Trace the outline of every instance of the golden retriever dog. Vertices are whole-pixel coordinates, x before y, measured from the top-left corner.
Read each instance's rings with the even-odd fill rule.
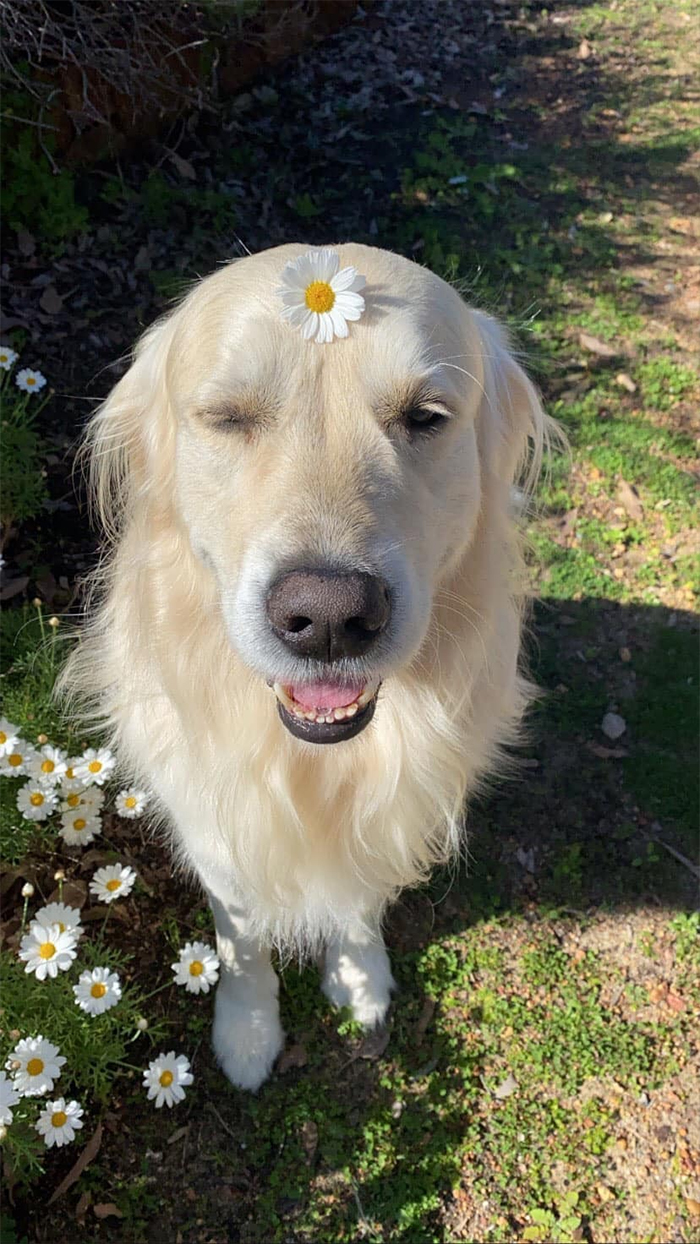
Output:
[[[290,244],[236,260],[197,285],[174,311],[144,334],[133,362],[90,424],[87,443],[96,503],[108,539],[104,562],[95,577],[86,626],[63,683],[110,732],[122,764],[153,792],[172,836],[176,860],[197,875],[212,904],[221,969],[213,1032],[215,1056],[232,1084],[254,1091],[267,1078],[283,1044],[271,950],[324,954],[323,989],[330,1001],[370,1028],[385,1018],[394,981],[381,933],[382,914],[402,888],[424,881],[432,865],[456,857],[462,841],[464,801],[514,738],[530,691],[518,668],[521,624],[519,539],[511,495],[529,461],[531,481],[548,435],[548,419],[497,321],[467,305],[451,285],[400,255],[346,243],[319,253],[364,276],[364,291],[334,335],[311,339],[279,288],[283,272],[308,261],[308,246]]]

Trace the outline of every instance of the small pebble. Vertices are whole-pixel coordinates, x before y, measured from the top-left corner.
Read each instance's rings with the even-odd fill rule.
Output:
[[[601,724],[601,728],[606,737],[614,741],[621,737],[626,732],[626,722],[618,713],[608,712],[604,717]]]

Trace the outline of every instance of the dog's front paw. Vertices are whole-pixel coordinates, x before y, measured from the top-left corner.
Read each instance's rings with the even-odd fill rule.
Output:
[[[224,1074],[235,1087],[249,1091],[255,1092],[268,1077],[284,1043],[284,1035],[280,1022],[276,1003],[271,1007],[248,1008],[244,1003],[231,1003],[222,998],[217,1001],[212,1037],[212,1043],[215,1056]]]
[[[355,1020],[369,1030],[383,1023],[391,1000],[391,990],[395,987],[386,950],[381,944],[368,947],[341,950],[336,946],[330,946],[327,951],[322,989],[329,1001],[338,1008],[349,1007]]]

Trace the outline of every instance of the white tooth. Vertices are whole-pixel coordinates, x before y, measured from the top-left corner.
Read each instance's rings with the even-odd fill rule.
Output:
[[[276,682],[273,685],[273,689],[277,697],[286,708],[293,708],[293,703],[282,686]]]
[[[306,711],[299,714],[309,721],[316,721],[317,719],[315,712],[311,711]]]
[[[356,702],[345,708],[345,713],[346,717],[353,717],[358,712],[359,704]]]
[[[344,720],[346,716],[346,707],[339,707],[334,710],[333,716],[336,721]]]

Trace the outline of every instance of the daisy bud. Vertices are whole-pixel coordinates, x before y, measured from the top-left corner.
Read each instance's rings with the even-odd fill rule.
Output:
[[[9,1033],[10,1039],[14,1041],[18,1041],[21,1035],[20,1030],[12,1029]]]
[[[22,1065],[21,1061],[17,1059],[10,1060],[10,1070],[15,1071],[20,1069]]]
[[[55,629],[60,625],[60,620],[55,615],[48,619],[48,625]]]
[[[41,746],[45,745],[48,741],[48,737],[44,734],[39,734],[37,737],[37,741]]]
[[[58,869],[54,874],[54,879],[56,882],[65,880],[65,871],[62,869]]]
[[[31,898],[34,894],[34,886],[30,883],[25,883],[22,889],[21,894],[23,898]]]
[[[32,601],[33,606],[39,609],[42,607],[43,603],[40,598],[34,598]]]
[[[145,1017],[140,1017],[137,1021],[136,1027],[139,1032],[145,1032],[148,1028],[148,1021]]]
[[[0,1144],[4,1141],[7,1135],[7,1129],[4,1125],[0,1125]]]

